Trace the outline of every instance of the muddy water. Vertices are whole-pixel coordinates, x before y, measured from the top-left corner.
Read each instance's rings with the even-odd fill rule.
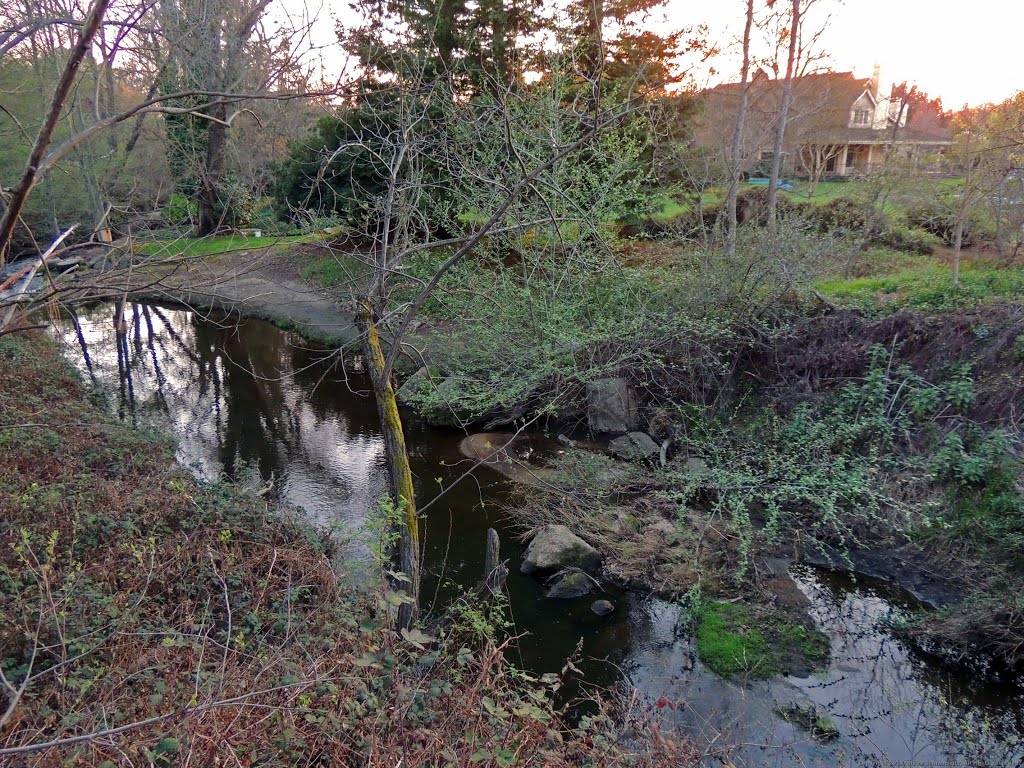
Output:
[[[452,596],[481,578],[486,528],[498,528],[511,573],[507,584],[510,618],[523,637],[513,661],[537,672],[558,671],[580,643],[586,683],[603,686],[623,681],[636,688],[636,708],[682,724],[709,748],[709,765],[721,765],[722,744],[735,766],[942,765],[1012,766],[1024,764],[1024,691],[1012,683],[995,684],[949,673],[910,652],[887,628],[912,608],[906,597],[881,585],[810,570],[793,571],[799,588],[810,598],[814,618],[833,641],[829,669],[806,679],[788,678],[746,685],[717,678],[697,661],[682,610],[667,601],[610,589],[603,595],[618,605],[615,614],[602,620],[589,611],[590,599],[568,602],[544,600],[542,586],[518,573],[522,549],[500,511],[518,492],[505,477],[485,467],[453,486],[470,466],[458,448],[463,434],[430,429],[410,420],[408,437],[420,506],[427,504],[424,607],[439,610]],[[368,558],[363,523],[385,488],[383,448],[366,380],[346,373],[332,354],[263,322],[225,323],[206,315],[158,306],[137,305],[129,308],[130,333],[120,344],[114,337],[109,306],[81,313],[81,343],[70,321],[59,329],[68,358],[107,392],[112,407],[126,421],[172,429],[178,440],[178,459],[204,479],[252,477],[256,483],[273,481],[280,500],[303,509],[318,524],[335,530],[347,555],[343,568],[359,576]],[[824,742],[776,714],[790,703],[827,713],[841,734],[834,741]]]

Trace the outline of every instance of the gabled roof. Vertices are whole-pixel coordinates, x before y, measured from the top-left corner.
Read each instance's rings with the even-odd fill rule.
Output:
[[[871,144],[889,144],[893,142],[893,132],[891,127],[885,129],[837,127],[805,132],[801,138],[809,143],[819,144],[832,143]],[[952,138],[933,133],[904,127],[900,127],[895,133],[895,143],[928,144],[940,146],[952,145]]]

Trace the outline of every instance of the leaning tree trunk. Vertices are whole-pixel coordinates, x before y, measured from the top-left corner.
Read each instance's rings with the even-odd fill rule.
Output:
[[[16,225],[28,197],[36,182],[39,168],[51,141],[53,133],[62,113],[64,105],[78,74],[81,63],[90,51],[92,41],[101,25],[106,12],[112,0],[96,0],[82,26],[80,36],[69,56],[52,98],[50,107],[41,126],[21,178],[13,190],[0,223],[0,267],[4,264],[8,254]]]
[[[392,502],[402,515],[398,552],[401,571],[410,579],[406,589],[413,602],[399,606],[398,624],[400,628],[410,628],[415,621],[418,613],[420,578],[420,550],[419,525],[408,453],[394,387],[390,377],[385,374],[385,364],[373,303],[365,300],[360,308],[358,320],[360,326],[362,346],[380,419],[385,445],[385,453],[389,476],[389,489]]]
[[[777,229],[777,197],[786,126],[793,97],[793,84],[795,59],[801,12],[800,5],[801,0],[792,0],[790,36],[787,63],[782,102],[778,118],[774,140],[772,161],[767,198],[767,225],[769,233],[774,234]]]
[[[738,221],[737,214],[737,204],[740,176],[740,165],[744,127],[748,101],[748,80],[750,64],[750,43],[753,20],[753,0],[746,0],[746,17],[743,44],[743,59],[738,110],[729,163],[730,176],[727,197],[727,250],[730,255],[735,255]]]

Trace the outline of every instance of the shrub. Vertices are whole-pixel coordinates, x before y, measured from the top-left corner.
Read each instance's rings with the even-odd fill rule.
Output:
[[[955,201],[933,201],[907,209],[905,216],[909,225],[930,233],[949,246],[955,245],[955,235],[957,219]],[[971,247],[981,240],[990,239],[995,235],[978,211],[969,211],[962,236],[962,247]]]
[[[888,247],[898,251],[923,255],[931,254],[942,241],[939,237],[925,230],[898,222],[890,222],[879,233],[870,239],[872,245]]]

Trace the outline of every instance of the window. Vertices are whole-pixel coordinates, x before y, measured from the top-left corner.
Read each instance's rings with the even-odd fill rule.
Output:
[[[870,123],[871,111],[866,109],[859,109],[854,111],[853,118],[853,125],[867,125]]]

